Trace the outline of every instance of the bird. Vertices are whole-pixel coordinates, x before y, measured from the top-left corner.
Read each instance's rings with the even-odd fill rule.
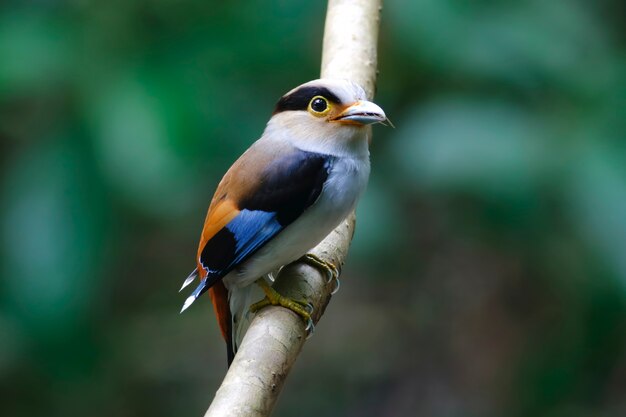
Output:
[[[367,99],[363,88],[349,80],[328,78],[309,81],[289,91],[279,99],[261,137],[235,161],[219,183],[211,201],[201,234],[196,259],[196,268],[184,281],[181,291],[199,277],[199,283],[185,301],[181,313],[205,292],[209,292],[221,333],[227,344],[227,361],[230,366],[237,349],[245,316],[267,305],[281,305],[292,310],[303,318],[308,330],[312,330],[311,305],[281,296],[271,286],[273,273],[283,266],[300,259],[329,272],[329,277],[338,277],[337,267],[308,253],[353,211],[366,187],[370,172],[369,149],[372,124],[383,123],[388,120],[382,108]],[[267,296],[257,304],[251,304],[251,295],[255,282]]]

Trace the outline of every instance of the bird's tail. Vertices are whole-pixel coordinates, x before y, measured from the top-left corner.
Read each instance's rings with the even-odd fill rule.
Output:
[[[206,279],[202,279],[198,286],[196,288],[191,294],[185,301],[181,310],[180,313],[184,312],[197,298],[209,289],[209,287],[207,284],[207,279],[205,278]]]
[[[179,291],[180,292],[194,281],[198,276],[198,270],[196,267],[188,276],[185,280],[181,287]]]
[[[261,300],[265,294],[258,285],[250,285],[243,287],[226,288],[222,280],[217,281],[204,278],[185,301],[181,313],[191,306],[204,292],[209,291],[221,332],[227,344],[227,357],[229,366],[250,324],[252,317],[248,310],[253,301]],[[185,280],[181,290],[191,284],[198,275],[196,269]],[[269,275],[263,279],[273,282],[273,275]]]

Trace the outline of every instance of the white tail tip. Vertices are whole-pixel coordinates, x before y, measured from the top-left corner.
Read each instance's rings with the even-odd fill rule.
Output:
[[[179,291],[180,292],[186,287],[192,283],[195,279],[197,275],[194,273],[193,273],[188,277],[186,278]]]
[[[182,314],[196,299],[196,298],[193,294],[186,299],[182,308],[180,312]]]

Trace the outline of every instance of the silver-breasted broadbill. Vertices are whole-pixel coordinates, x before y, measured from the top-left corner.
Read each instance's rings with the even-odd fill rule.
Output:
[[[296,312],[310,325],[310,312],[306,306],[277,294],[271,287],[271,273],[304,256],[353,211],[366,186],[370,172],[369,145],[372,124],[387,121],[385,114],[379,106],[365,99],[364,89],[347,80],[319,79],[300,85],[280,98],[262,135],[228,170],[219,184],[210,204],[200,239],[196,260],[196,269],[184,282],[183,289],[199,276],[200,283],[184,303],[183,311],[208,290],[223,335],[227,343],[229,364],[233,359],[241,334],[242,324],[251,306],[251,284],[258,282],[266,295],[266,299],[252,306],[252,312],[267,304],[280,304]],[[308,255],[309,260],[333,270],[334,266]]]

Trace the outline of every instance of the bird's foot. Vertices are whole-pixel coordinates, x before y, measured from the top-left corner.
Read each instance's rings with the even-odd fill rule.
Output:
[[[313,254],[307,254],[302,257],[298,260],[320,270],[327,276],[327,284],[334,280],[338,280],[340,273],[339,268],[331,262],[325,261]]]
[[[334,284],[333,290],[331,291],[331,295],[337,293],[340,287],[340,283],[339,279],[340,271],[333,263],[325,261],[313,254],[306,254],[299,260],[315,268],[317,268],[327,275],[327,283],[333,282]]]
[[[290,310],[302,317],[306,325],[305,329],[310,336],[315,329],[311,315],[313,311],[313,305],[303,300],[295,300],[284,296],[279,293],[267,283],[264,279],[261,279],[256,282],[263,290],[266,295],[266,297],[260,301],[251,305],[249,309],[252,314],[267,306],[281,306]]]

